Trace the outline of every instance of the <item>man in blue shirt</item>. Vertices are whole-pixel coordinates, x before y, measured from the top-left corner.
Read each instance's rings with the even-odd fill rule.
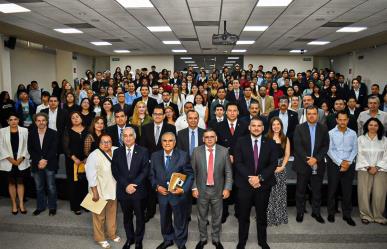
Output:
[[[328,153],[328,199],[327,207],[328,211],[328,221],[333,223],[335,220],[335,196],[339,183],[341,183],[342,195],[343,200],[342,205],[343,218],[349,225],[354,226],[356,225],[351,217],[352,205],[351,195],[352,193],[352,185],[355,169],[355,165],[354,161],[357,154],[357,137],[356,132],[348,128],[349,117],[348,113],[344,111],[337,112],[336,118],[337,126],[331,130],[329,132],[330,143]]]

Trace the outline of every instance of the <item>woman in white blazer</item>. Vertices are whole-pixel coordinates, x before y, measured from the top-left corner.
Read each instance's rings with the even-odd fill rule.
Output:
[[[12,203],[12,214],[16,215],[20,209],[21,214],[26,214],[27,212],[24,206],[24,179],[29,173],[29,154],[27,149],[28,133],[28,129],[18,126],[19,122],[19,117],[15,114],[11,114],[8,119],[9,126],[4,128],[0,129],[0,170],[8,172],[9,192]],[[17,196],[19,200],[19,210],[16,201]]]

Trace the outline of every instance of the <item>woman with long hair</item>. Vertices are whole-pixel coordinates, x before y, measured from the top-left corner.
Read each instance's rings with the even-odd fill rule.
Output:
[[[273,96],[274,104],[275,108],[279,108],[279,98],[283,96],[285,96],[284,95],[283,91],[278,88],[278,86],[277,82],[273,82],[271,85],[270,91],[269,94],[271,96]]]
[[[186,96],[186,102],[189,102],[194,103],[195,96],[197,95],[199,90],[197,85],[194,85],[194,83],[191,87],[191,89],[190,94]]]
[[[107,127],[110,126],[115,125],[115,120],[113,108],[113,103],[110,98],[105,98],[102,103],[101,117],[103,118]]]
[[[113,104],[114,105],[118,103],[117,97],[115,95],[114,87],[112,86],[108,86],[107,89],[107,94],[105,98],[105,99],[107,98],[111,99],[111,100]]]
[[[86,157],[88,157],[91,152],[98,148],[98,141],[102,133],[104,132],[105,128],[105,123],[103,118],[101,117],[95,117],[90,127],[88,132],[89,132],[85,139],[84,144],[83,150]]]
[[[199,115],[199,118],[203,119],[206,124],[208,120],[208,118],[209,112],[207,104],[205,101],[204,97],[201,94],[197,93],[194,99],[194,107],[195,111],[197,111]]]
[[[179,88],[178,84],[173,84],[173,86],[171,96],[171,102],[177,105],[178,107],[179,113],[178,113],[174,115],[179,116],[182,111],[183,105],[185,102],[185,96],[181,91],[180,86]]]
[[[275,171],[275,175],[277,184],[273,188],[272,186],[269,202],[267,213],[267,222],[269,226],[273,225],[277,226],[281,224],[288,224],[287,202],[286,166],[289,160],[290,154],[290,142],[284,133],[283,128],[283,124],[280,118],[274,116],[270,121],[269,130],[267,136],[268,139],[272,139],[275,143],[277,147],[278,155],[278,165]]]
[[[66,101],[66,97],[67,93],[71,92],[72,93],[75,95],[75,92],[73,88],[70,83],[66,80],[64,79],[62,82],[62,88],[60,100],[63,103],[67,102]]]
[[[101,106],[101,97],[100,99],[99,95],[94,95],[92,98],[92,109],[95,114],[95,116],[100,116],[101,114],[102,109]]]
[[[75,100],[75,96],[74,93],[70,92],[66,94],[66,102],[64,103],[62,103],[62,108],[67,110],[68,114],[69,113],[76,111],[80,111],[79,110],[80,107],[76,104]]]
[[[60,89],[59,85],[57,81],[52,81],[51,85],[52,89],[52,94],[50,95],[55,96],[59,99],[60,99],[61,95],[61,87]]]
[[[85,98],[81,100],[80,107],[80,114],[82,118],[84,124],[86,128],[90,127],[91,123],[95,116],[95,114],[92,110],[91,103],[90,105],[90,100],[87,98]]]
[[[174,110],[173,107],[169,106],[166,106],[164,109],[166,120],[168,124],[175,125],[176,115]]]
[[[147,108],[145,102],[141,101],[140,101],[136,103],[133,113],[133,116],[129,118],[129,123],[132,125],[137,127],[139,132],[139,136],[141,137],[141,127],[145,125],[152,122],[152,118],[148,113]]]

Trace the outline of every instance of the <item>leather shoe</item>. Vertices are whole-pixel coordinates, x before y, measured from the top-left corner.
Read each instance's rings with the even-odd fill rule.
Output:
[[[245,244],[239,243],[238,242],[236,249],[245,249]]]
[[[37,209],[33,212],[33,216],[36,216],[43,212],[45,210],[41,210]]]
[[[224,249],[224,248],[220,241],[215,242],[214,240],[212,243],[215,247],[217,249]]]
[[[263,249],[270,249],[269,245],[265,242],[257,244]]]
[[[320,216],[322,215],[317,215],[312,213],[312,217],[318,222],[322,224],[326,223],[325,222],[325,220]]]
[[[203,249],[206,244],[207,244],[207,240],[203,241],[199,241],[196,246],[195,249]]]
[[[49,216],[55,216],[57,211],[55,210],[57,209],[50,209],[49,212]]]
[[[174,244],[173,241],[165,241],[161,243],[156,249],[165,249],[173,245]]]
[[[343,217],[343,220],[347,222],[348,225],[352,226],[356,226],[356,224],[352,218],[350,217]]]
[[[335,221],[335,216],[333,215],[328,215],[328,218],[327,218],[329,222],[334,223]]]
[[[226,222],[229,215],[228,214],[226,215],[222,215],[221,222],[223,224]]]
[[[304,218],[303,214],[297,214],[296,219],[296,221],[300,223],[303,222],[303,218]]]
[[[142,242],[138,242],[138,244],[136,241],[135,248],[136,249],[143,249],[143,247]]]
[[[130,249],[130,246],[136,242],[133,240],[128,240],[130,241],[126,241],[126,242],[122,248],[123,249]]]

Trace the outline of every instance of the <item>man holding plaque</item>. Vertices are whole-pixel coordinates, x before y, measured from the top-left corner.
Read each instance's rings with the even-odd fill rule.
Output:
[[[175,148],[176,144],[176,135],[171,132],[167,132],[162,135],[161,140],[163,150],[158,151],[153,153],[151,157],[151,180],[153,189],[157,191],[160,211],[161,232],[164,240],[156,249],[164,249],[169,247],[176,243],[179,249],[186,249],[185,245],[188,235],[188,221],[187,217],[188,213],[188,194],[193,182],[193,171],[189,159],[188,153]],[[172,224],[172,213],[173,219],[174,224]],[[171,184],[174,186],[169,186]]]

